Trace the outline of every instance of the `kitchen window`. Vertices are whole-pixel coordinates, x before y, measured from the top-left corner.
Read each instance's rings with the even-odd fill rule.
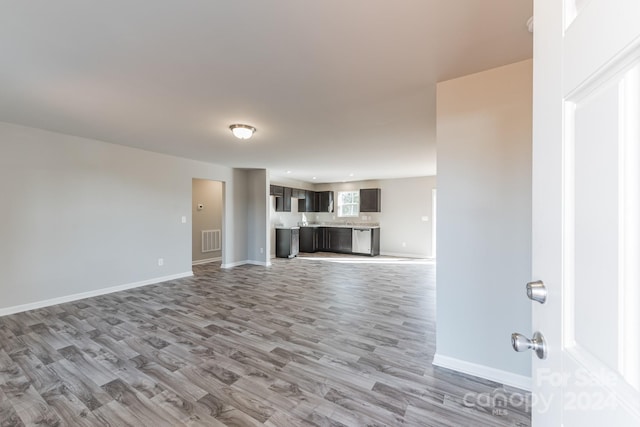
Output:
[[[338,217],[357,217],[359,213],[359,191],[345,191],[341,192],[338,192],[337,203],[337,211]]]

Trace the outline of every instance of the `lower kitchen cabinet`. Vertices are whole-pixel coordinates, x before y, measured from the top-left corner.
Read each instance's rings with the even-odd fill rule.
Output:
[[[319,251],[323,251],[328,249],[325,243],[326,227],[301,227],[300,232],[300,251],[302,252],[311,253]]]
[[[327,234],[326,238],[327,244],[329,251],[333,252],[352,253],[352,228],[345,228],[329,227],[326,228]]]
[[[301,227],[300,229],[299,248],[300,252],[312,253],[317,251],[317,244],[316,237],[317,233],[316,232],[317,228],[313,227]]]
[[[319,251],[341,253],[354,253],[353,238],[353,228],[347,227],[300,227],[299,248],[300,252],[311,253]],[[370,251],[366,253],[356,252],[364,255],[377,256],[380,252],[380,228],[372,228],[370,234],[371,238]]]
[[[371,247],[372,249],[371,256],[376,256],[380,254],[380,229],[378,228],[373,228],[372,231],[372,243]]]
[[[285,258],[292,258],[298,255],[299,251],[300,235],[300,228],[290,228],[282,229],[276,229],[276,257]]]

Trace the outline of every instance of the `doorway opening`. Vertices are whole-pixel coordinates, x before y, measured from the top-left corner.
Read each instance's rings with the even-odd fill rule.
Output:
[[[192,181],[192,265],[197,265],[215,262],[221,262],[222,258],[223,236],[223,186],[223,182],[203,179],[194,178]]]
[[[432,237],[431,241],[432,245],[431,252],[431,256],[434,260],[436,257],[436,234],[437,226],[436,228],[437,212],[437,189],[432,189]]]

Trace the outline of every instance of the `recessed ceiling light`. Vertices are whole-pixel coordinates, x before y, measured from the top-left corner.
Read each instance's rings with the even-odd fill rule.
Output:
[[[286,174],[291,174],[292,173],[289,169],[288,171],[287,169]]]
[[[316,180],[318,178],[314,176],[314,177],[311,178],[314,180]]]
[[[229,126],[229,127],[235,137],[241,139],[249,139],[256,132],[256,128],[252,126],[244,124],[233,124]]]
[[[354,175],[354,173],[350,173],[349,176],[349,177],[353,177]]]

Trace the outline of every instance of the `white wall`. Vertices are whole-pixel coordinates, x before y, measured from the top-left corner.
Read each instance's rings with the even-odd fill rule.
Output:
[[[530,374],[531,355],[514,353],[510,344],[510,334],[515,331],[530,334],[531,314],[530,302],[525,295],[525,283],[530,280],[532,89],[532,61],[529,60],[437,84],[438,192],[437,254],[438,258],[437,287],[437,354],[435,363],[524,386]]]
[[[222,251],[202,252],[202,230],[222,230],[223,216],[223,183],[219,181],[215,181],[199,179],[192,179],[192,261],[200,261],[220,258]],[[203,210],[198,210],[198,204],[203,204]]]
[[[248,228],[247,226],[249,218],[248,213],[248,181],[247,170],[232,169],[232,179],[235,190],[228,194],[227,193],[228,186],[225,186],[225,208],[223,238],[223,257],[222,268],[227,268],[245,263],[248,259]],[[227,230],[227,223],[232,222],[243,225],[234,227],[233,234],[229,234]],[[227,208],[227,201],[231,199],[232,213]],[[232,257],[227,257],[225,253],[227,251],[233,253]]]
[[[247,235],[248,261],[261,265],[270,265],[269,248],[269,219],[268,215],[269,189],[269,182],[267,170],[261,169],[259,170],[248,170],[248,201],[247,212],[248,218]]]
[[[27,304],[162,278],[191,274],[191,205],[192,178],[225,181],[224,198],[223,263],[230,265],[248,258],[247,217],[248,188],[246,171],[158,154],[108,143],[4,123],[0,123],[0,310],[0,315]],[[164,258],[164,266],[158,266],[158,258]],[[181,216],[187,216],[187,224],[181,223]]]

